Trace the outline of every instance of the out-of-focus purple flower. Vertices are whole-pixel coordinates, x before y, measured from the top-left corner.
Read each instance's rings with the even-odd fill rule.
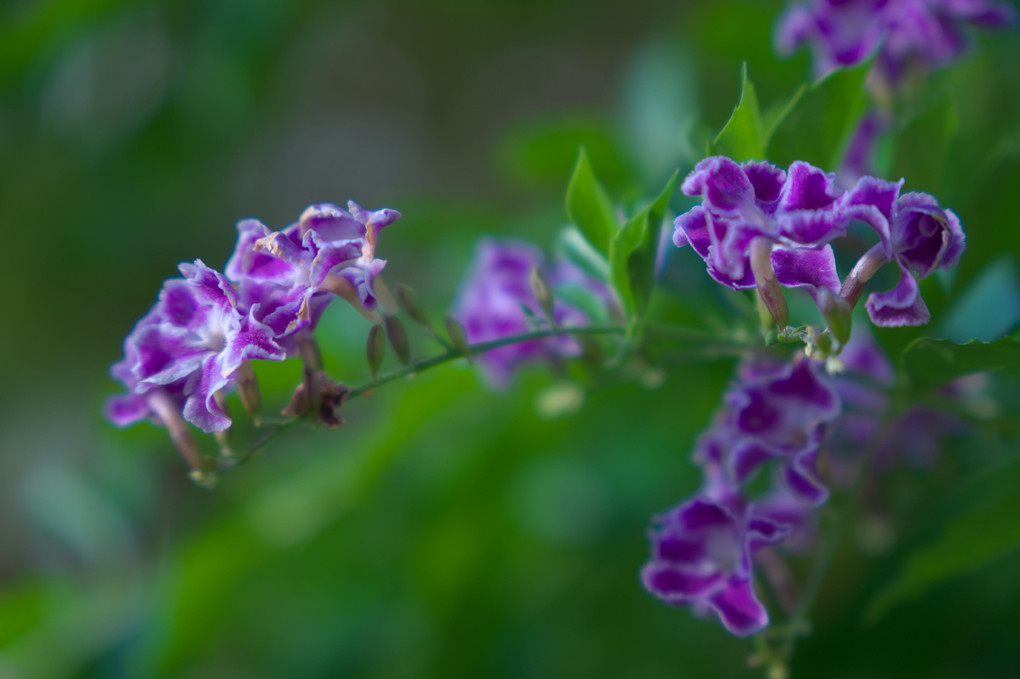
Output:
[[[931,316],[919,293],[917,278],[924,278],[938,269],[947,269],[956,265],[966,245],[965,236],[958,218],[952,210],[941,208],[934,197],[926,193],[912,192],[900,195],[903,179],[895,183],[871,177],[864,177],[840,199],[841,207],[848,216],[869,224],[879,235],[880,243],[860,261],[843,285],[842,296],[854,302],[877,268],[886,261],[894,260],[900,270],[900,282],[890,291],[870,295],[866,305],[870,317],[877,326],[891,327],[926,324]]]
[[[672,605],[690,605],[697,611],[708,609],[713,612],[728,631],[737,636],[748,636],[765,628],[769,621],[768,613],[754,591],[752,558],[760,548],[781,542],[790,532],[789,527],[758,514],[753,505],[743,506],[738,501],[726,499],[730,492],[719,493],[717,488],[714,494],[710,492],[697,495],[655,519],[656,525],[650,533],[653,554],[641,573],[644,586],[655,597]]]
[[[675,219],[674,243],[678,248],[689,244],[706,263],[709,274],[719,282],[735,289],[762,288],[763,282],[753,269],[757,266],[784,286],[805,288],[814,295],[823,287],[835,292],[839,286],[832,249],[827,242],[844,234],[847,221],[836,208],[842,192],[835,184],[835,176],[803,162],[796,161],[787,172],[766,162],[749,161],[740,165],[726,157],[716,156],[703,159],[683,182],[682,189],[686,195],[701,196],[703,202]],[[756,253],[755,242],[766,246]]]
[[[836,420],[842,410],[839,395],[823,375],[818,362],[801,356],[790,364],[759,361],[747,362],[740,367],[737,381],[725,394],[725,406],[717,415],[711,429],[699,439],[694,461],[703,464],[718,464],[737,485],[747,482],[763,466],[772,461],[779,461],[779,474],[790,493],[803,503],[814,506],[824,504],[830,493],[818,474],[817,461],[829,425]]]
[[[552,267],[547,266],[541,250],[529,243],[517,240],[488,238],[479,243],[472,266],[461,286],[452,314],[463,325],[468,341],[473,344],[526,333],[535,329],[524,308],[536,317],[541,317],[543,313],[530,282],[530,273],[537,267],[553,289],[564,285],[581,286],[611,307],[614,303],[611,293],[605,285],[589,276],[565,259],[557,260]],[[477,361],[487,379],[498,388],[509,384],[518,366],[524,362],[549,358],[568,358],[581,354],[581,346],[569,335],[519,342],[494,349],[478,356]],[[592,321],[585,313],[555,298],[553,309],[554,323],[561,326],[586,326]]]
[[[890,118],[888,114],[878,110],[872,110],[859,121],[856,127],[845,152],[838,174],[841,185],[849,187],[856,183],[861,177],[874,173],[876,149],[879,138],[890,126]]]
[[[334,294],[342,296],[360,309],[370,311],[376,308],[375,280],[387,262],[374,256],[379,231],[400,217],[399,212],[389,209],[369,211],[350,200],[347,211],[331,203],[315,204],[306,209],[297,222],[275,233],[256,220],[244,220],[238,223],[238,241],[226,268],[226,275],[239,285],[241,304],[245,307],[260,305],[260,319],[272,328],[287,347],[289,353],[293,353],[293,342],[286,339],[297,333],[311,331]]]
[[[165,422],[166,399],[179,404],[186,420],[207,432],[221,431],[230,426],[230,420],[215,400],[216,392],[234,387],[239,368],[249,359],[283,360],[286,354],[275,341],[273,329],[258,320],[259,308],[257,304],[244,313],[239,310],[236,290],[224,276],[196,259],[194,264],[182,263],[179,268],[184,277],[165,281],[155,306],[136,325],[125,341],[125,358],[112,367],[111,372],[130,392],[129,396],[112,398],[107,405],[108,416],[116,425],[125,426],[150,415]],[[153,396],[159,396],[163,409],[154,406]]]
[[[952,61],[963,52],[967,44],[964,28],[967,23],[983,28],[1003,27],[1013,21],[1015,13],[1008,4],[981,0],[813,0],[791,5],[778,23],[776,34],[776,50],[788,54],[806,43],[813,50],[815,73],[820,77],[837,68],[858,64],[878,49],[878,64],[889,83],[898,81],[910,65],[937,66]]]

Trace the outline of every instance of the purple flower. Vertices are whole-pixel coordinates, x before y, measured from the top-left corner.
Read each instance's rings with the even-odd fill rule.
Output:
[[[257,303],[244,314],[238,307],[237,291],[224,276],[196,259],[194,264],[182,263],[179,267],[184,278],[166,280],[154,307],[136,325],[125,341],[125,358],[111,368],[111,372],[130,392],[128,396],[111,399],[107,405],[107,414],[114,423],[123,426],[153,415],[165,422],[167,399],[180,406],[185,419],[207,432],[225,430],[232,422],[216,402],[215,393],[234,387],[239,368],[249,359],[283,360],[286,354],[275,341],[273,329],[258,320],[260,310]],[[161,408],[156,407],[152,397],[159,395]]]
[[[728,631],[737,636],[748,636],[765,628],[769,621],[768,613],[754,592],[752,557],[762,547],[779,543],[790,533],[788,527],[757,514],[753,505],[747,506],[702,492],[655,519],[656,526],[650,533],[652,556],[640,573],[644,586],[655,597],[674,606],[692,605],[696,610],[707,609],[715,613]]]
[[[944,64],[958,57],[966,48],[965,23],[985,28],[1001,27],[1013,21],[1014,13],[1008,4],[977,0],[812,0],[808,4],[793,4],[779,21],[776,33],[776,48],[787,55],[807,43],[814,53],[816,75],[822,76],[837,68],[858,64],[879,48],[878,63],[887,80],[895,83],[912,63],[934,66]]]
[[[244,220],[238,223],[238,241],[226,268],[227,277],[239,284],[241,305],[245,308],[261,305],[260,320],[272,327],[291,354],[294,350],[290,337],[299,332],[311,332],[334,294],[342,296],[362,311],[372,311],[378,305],[373,283],[387,262],[374,257],[379,231],[401,216],[397,211],[388,208],[369,212],[350,200],[347,211],[331,203],[313,205],[305,210],[299,221],[278,232],[273,232],[256,220]]]
[[[872,174],[874,170],[877,145],[880,136],[891,126],[891,120],[889,114],[873,109],[860,120],[851,137],[846,150],[838,173],[840,181],[843,186],[851,186],[864,176]]]
[[[719,465],[736,484],[745,484],[768,462],[779,461],[779,474],[788,491],[803,503],[814,506],[824,504],[830,493],[818,474],[817,460],[829,426],[842,412],[839,396],[828,380],[820,374],[820,363],[801,356],[789,364],[755,361],[743,364],[738,371],[738,380],[725,394],[725,406],[717,415],[712,427],[699,440],[694,460],[700,464]]]
[[[900,195],[903,180],[893,183],[871,177],[863,177],[841,200],[841,207],[849,217],[860,219],[875,229],[881,242],[860,261],[845,283],[841,295],[854,303],[880,264],[894,259],[900,270],[900,280],[896,287],[889,291],[870,295],[866,305],[870,317],[876,325],[887,327],[926,324],[931,316],[920,295],[916,276],[922,279],[938,269],[947,269],[956,265],[965,247],[965,236],[957,216],[951,210],[941,208],[935,198],[926,193],[912,192]]]
[[[543,313],[530,283],[530,273],[537,268],[553,288],[569,285],[582,287],[609,306],[613,303],[611,294],[605,285],[585,274],[567,260],[558,260],[553,267],[547,267],[541,249],[523,241],[491,238],[479,242],[473,264],[461,288],[451,314],[462,323],[469,343],[478,343],[525,333],[535,329],[524,307],[534,316],[541,317]],[[567,358],[579,355],[583,349],[572,337],[561,336],[514,343],[478,355],[478,362],[489,382],[498,387],[507,387],[520,363],[537,360]],[[554,324],[565,326],[582,326],[590,323],[589,316],[556,298],[553,308]]]
[[[703,159],[685,180],[681,188],[686,195],[701,196],[703,202],[675,219],[674,243],[678,248],[689,244],[706,263],[709,274],[719,282],[735,289],[763,288],[772,279],[787,287],[805,287],[815,298],[820,287],[834,292],[840,287],[833,254],[829,241],[844,234],[847,221],[836,208],[842,192],[835,184],[835,177],[803,162],[795,162],[788,173],[768,163],[753,161],[739,164],[725,157],[716,156]]]

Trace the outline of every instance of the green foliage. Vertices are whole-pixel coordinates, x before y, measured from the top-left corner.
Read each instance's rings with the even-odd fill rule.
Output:
[[[602,253],[609,254],[610,244],[618,229],[618,221],[614,213],[612,202],[607,193],[596,177],[586,150],[581,146],[575,168],[567,189],[566,208],[568,216],[580,229],[590,242]]]
[[[950,147],[958,129],[959,121],[957,101],[954,96],[946,96],[910,119],[897,130],[893,143],[893,163],[889,177],[903,177],[907,179],[907,188],[932,192],[940,191],[943,184]]]
[[[869,100],[864,84],[873,64],[870,60],[852,68],[837,70],[810,86],[799,96],[795,95],[783,114],[776,114],[770,122],[775,131],[767,142],[768,157],[771,161],[786,167],[795,160],[803,160],[827,170],[836,169],[856,124],[865,111]]]
[[[634,321],[640,320],[644,313],[653,287],[659,230],[679,176],[678,171],[671,178],[664,189],[652,203],[626,222],[613,239],[610,250],[610,278],[630,318]]]
[[[977,570],[1020,549],[1020,521],[1015,520],[1020,514],[1020,477],[1017,473],[1019,465],[1014,462],[1006,471],[1007,484],[989,500],[949,523],[939,538],[911,554],[896,579],[877,594],[865,609],[865,620],[874,623],[896,606],[918,597],[940,583]]]
[[[1020,343],[1015,339],[1008,337],[992,342],[971,341],[961,345],[946,339],[920,338],[911,343],[903,352],[901,364],[907,378],[914,387],[920,390],[929,389],[957,378],[972,373],[1020,367]]]
[[[726,124],[710,145],[710,155],[725,155],[739,162],[750,160],[764,160],[768,141],[765,124],[762,119],[758,98],[753,84],[748,77],[747,66],[745,62],[741,76],[742,82],[740,99]]]
[[[992,341],[1000,338],[1017,328],[1020,323],[1020,272],[1015,260],[1009,254],[1004,254],[991,263],[957,296],[954,304],[948,309],[939,325],[940,335],[955,342],[965,342],[969,340]]]

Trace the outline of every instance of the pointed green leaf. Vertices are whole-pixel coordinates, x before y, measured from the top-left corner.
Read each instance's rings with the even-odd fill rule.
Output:
[[[1020,367],[1020,342],[1010,336],[993,342],[983,342],[973,341],[962,344],[943,339],[919,338],[907,346],[901,358],[903,368],[912,385],[919,389],[928,389],[968,374],[985,371]]]
[[[759,104],[753,83],[748,79],[746,62],[742,70],[742,86],[740,100],[728,121],[710,146],[712,155],[725,155],[739,162],[755,159],[764,160],[766,147],[765,128],[763,123]]]
[[[778,123],[767,145],[769,160],[786,167],[795,160],[804,160],[826,170],[836,170],[855,127],[867,108],[868,100],[865,82],[872,65],[870,60],[852,68],[837,70],[808,87],[799,98],[795,99],[786,116]]]
[[[566,210],[571,221],[576,224],[587,239],[602,253],[608,253],[611,240],[619,227],[609,196],[596,177],[585,149],[582,145],[573,175],[568,186],[566,198]]]
[[[659,229],[680,174],[675,172],[660,195],[647,207],[627,221],[613,239],[610,251],[610,279],[631,319],[639,319],[643,314],[654,283],[654,270]]]

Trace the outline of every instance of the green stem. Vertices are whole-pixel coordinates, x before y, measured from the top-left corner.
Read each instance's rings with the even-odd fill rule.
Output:
[[[469,347],[471,355],[478,355],[501,347],[532,340],[565,335],[578,334],[590,335],[625,334],[627,329],[622,326],[585,326],[583,327],[566,327],[548,328],[474,344]],[[413,362],[409,365],[384,374],[367,383],[351,389],[347,398],[354,398],[385,384],[455,360],[464,356],[462,352],[452,348],[441,354],[425,359]]]

